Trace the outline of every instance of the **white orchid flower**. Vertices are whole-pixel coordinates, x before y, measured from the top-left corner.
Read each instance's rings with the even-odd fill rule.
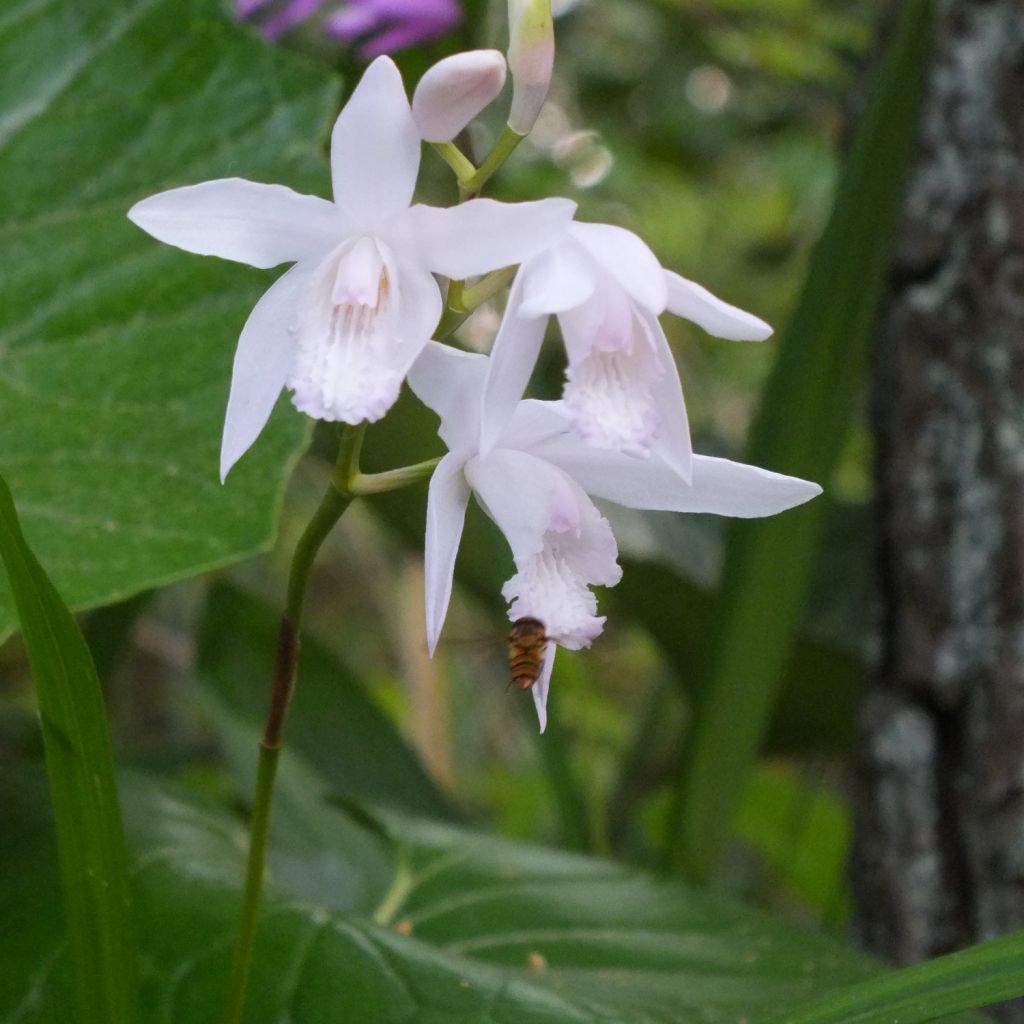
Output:
[[[532,688],[542,732],[546,722],[546,701],[556,647],[585,648],[602,630],[604,618],[597,615],[592,585],[613,586],[620,578],[615,538],[589,496],[601,498],[632,508],[754,517],[771,515],[807,501],[822,491],[816,484],[723,459],[693,455],[691,482],[683,481],[656,441],[645,460],[587,444],[576,432],[567,403],[512,399],[493,391],[485,398],[490,359],[430,342],[410,371],[409,384],[422,401],[441,416],[440,434],[449,450],[435,470],[429,485],[425,550],[426,635],[431,654],[438,643],[451,595],[455,562],[470,494],[506,535],[517,571],[503,588],[512,622],[527,616],[540,620],[549,639],[541,676]],[[492,420],[496,438],[485,453],[480,444],[482,422],[492,416],[487,400],[508,411],[502,422]]]
[[[714,336],[735,340],[762,340],[773,333],[768,325],[756,317],[722,301],[697,284],[663,269],[650,249],[632,232],[607,224],[572,223],[555,243],[522,265],[513,284],[506,312],[493,348],[485,396],[480,450],[485,453],[496,444],[499,432],[524,391],[536,361],[549,316],[557,314],[569,361],[563,399],[575,430],[589,445],[645,458],[657,442],[663,459],[685,481],[692,477],[692,450],[682,389],[675,361],[657,316],[667,309],[696,323]]]
[[[515,264],[539,251],[570,221],[575,204],[561,198],[513,205],[478,199],[447,210],[411,204],[420,161],[420,137],[398,70],[389,57],[379,57],[370,66],[335,122],[330,147],[334,202],[235,177],[162,192],[135,204],[128,217],[155,238],[186,250],[268,268],[288,261],[296,264],[262,296],[243,327],[235,358],[221,452],[221,479],[261,433],[283,387],[291,388],[295,406],[315,418],[353,423],[378,420],[396,400],[403,378],[440,320],[443,299],[433,273],[459,279]]]

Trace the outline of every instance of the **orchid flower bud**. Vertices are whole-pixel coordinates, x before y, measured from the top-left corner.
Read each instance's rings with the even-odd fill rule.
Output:
[[[519,135],[527,135],[536,121],[549,89],[554,59],[554,39],[551,0],[509,0],[509,18],[510,40],[508,52],[508,64],[513,80],[513,96],[508,126]]]
[[[505,57],[497,50],[474,50],[450,56],[433,65],[421,78],[413,96],[412,109],[423,140],[433,143],[449,142],[494,100],[504,85],[506,74]]]

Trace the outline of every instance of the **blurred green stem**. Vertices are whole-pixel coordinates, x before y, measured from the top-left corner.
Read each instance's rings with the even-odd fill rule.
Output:
[[[257,779],[253,805],[242,909],[231,972],[225,1024],[240,1024],[244,1009],[264,874],[272,797],[286,716],[295,685],[300,649],[301,626],[309,580],[317,552],[356,496],[398,489],[430,476],[437,459],[377,474],[362,475],[359,470],[359,460],[366,424],[343,427],[337,460],[328,489],[295,548],[288,579],[286,605],[280,627],[269,708],[260,744]]]
[[[459,174],[459,185],[460,199],[464,200],[476,198],[487,182],[505,162],[525,137],[506,125],[498,139],[478,169],[468,177]]]

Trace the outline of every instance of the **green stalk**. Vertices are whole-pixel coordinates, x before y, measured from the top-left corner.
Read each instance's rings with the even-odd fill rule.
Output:
[[[487,182],[505,162],[526,136],[518,133],[506,125],[498,139],[478,169],[469,176],[458,175],[460,198],[464,200],[476,197]]]
[[[336,465],[329,487],[297,544],[290,567],[285,610],[281,620],[268,713],[260,743],[257,779],[250,828],[250,839],[241,912],[229,984],[225,1024],[241,1024],[245,1004],[264,877],[271,804],[284,727],[297,676],[302,620],[312,567],[322,544],[356,496],[398,489],[429,476],[438,459],[377,474],[362,475],[359,470],[359,459],[366,423],[343,428]]]

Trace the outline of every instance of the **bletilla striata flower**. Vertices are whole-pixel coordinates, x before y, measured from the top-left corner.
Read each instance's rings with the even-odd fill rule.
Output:
[[[549,316],[557,315],[569,362],[563,394],[566,412],[579,436],[592,446],[644,457],[657,443],[667,464],[685,481],[692,473],[692,450],[680,379],[658,316],[666,310],[691,320],[715,336],[736,340],[761,340],[771,335],[771,328],[761,320],[716,298],[701,286],[663,269],[649,248],[635,234],[613,225],[573,223],[555,243],[521,266],[513,285],[506,312],[493,348],[481,440],[482,452],[489,450],[525,388],[534,367]]]
[[[490,359],[430,342],[410,372],[409,383],[421,400],[441,416],[440,434],[449,450],[432,475],[428,495],[425,559],[427,642],[432,654],[437,644],[451,596],[455,561],[471,493],[508,540],[517,572],[503,587],[511,621],[530,616],[542,622],[549,640],[541,677],[532,689],[542,730],[546,721],[546,700],[556,645],[572,649],[586,648],[604,627],[591,585],[613,586],[620,578],[616,543],[609,524],[592,502],[591,495],[632,508],[754,517],[771,515],[807,501],[822,490],[815,484],[724,459],[693,456],[691,482],[684,482],[666,457],[665,442],[655,439],[645,460],[587,444],[576,431],[566,402],[521,401],[491,392],[507,413],[502,422],[492,422],[494,441],[485,453],[480,448],[481,424],[490,411],[483,399]]]
[[[571,219],[575,204],[558,198],[512,205],[477,199],[446,210],[411,204],[420,158],[420,137],[396,65],[382,56],[370,66],[336,121],[330,142],[334,203],[282,187],[230,178],[167,191],[141,201],[130,210],[128,217],[154,237],[183,249],[269,268],[284,262],[296,263],[260,299],[243,328],[235,358],[221,453],[221,479],[261,432],[283,387],[291,388],[295,407],[317,418],[354,424],[380,419],[396,399],[403,379],[440,319],[443,304],[434,273],[460,279],[520,262],[547,245]]]

